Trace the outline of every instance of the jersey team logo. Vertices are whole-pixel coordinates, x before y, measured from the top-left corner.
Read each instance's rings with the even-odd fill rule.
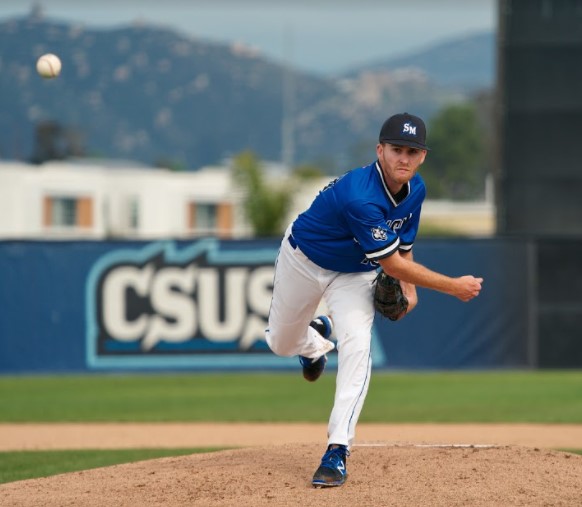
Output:
[[[375,241],[386,241],[387,239],[387,235],[388,231],[386,229],[379,227],[375,227],[371,229],[372,233],[372,236]]]

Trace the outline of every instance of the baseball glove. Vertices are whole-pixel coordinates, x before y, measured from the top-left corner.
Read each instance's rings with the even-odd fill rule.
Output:
[[[408,308],[408,300],[402,290],[399,280],[388,275],[381,270],[375,280],[374,296],[373,300],[375,309],[383,316],[393,321],[395,321],[404,316]]]

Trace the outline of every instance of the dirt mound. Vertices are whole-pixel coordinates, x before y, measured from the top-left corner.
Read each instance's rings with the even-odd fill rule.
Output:
[[[453,447],[449,446],[385,445],[354,447],[348,462],[349,479],[342,488],[316,489],[310,485],[311,477],[320,460],[323,449],[310,444],[288,445],[259,447],[153,460],[0,485],[0,503],[3,507],[42,506],[167,506],[238,506],[242,507],[273,506],[326,505],[354,507],[397,506],[531,506],[572,506],[581,504],[582,457],[568,453],[513,446],[491,447]]]

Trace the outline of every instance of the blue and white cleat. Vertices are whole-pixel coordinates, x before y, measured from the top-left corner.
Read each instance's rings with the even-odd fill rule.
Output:
[[[333,324],[330,318],[325,315],[321,315],[316,318],[310,322],[310,327],[314,328],[317,332],[323,336],[324,338],[329,339],[332,333],[333,329]]]
[[[318,488],[340,486],[344,484],[347,478],[346,460],[349,455],[349,451],[345,445],[339,445],[332,448],[331,444],[323,456],[320,466],[316,471],[312,480],[312,485]]]
[[[299,361],[303,368],[303,375],[305,379],[311,382],[315,381],[320,377],[324,370],[327,362],[327,358],[325,354],[317,358],[310,358],[303,356],[299,356]],[[333,325],[330,318],[324,315],[322,315],[311,321],[310,326],[316,330],[321,336],[327,339],[330,337],[333,329]]]

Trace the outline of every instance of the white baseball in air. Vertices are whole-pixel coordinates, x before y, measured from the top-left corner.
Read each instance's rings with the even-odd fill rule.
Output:
[[[51,53],[42,55],[37,61],[36,67],[38,74],[44,78],[48,79],[57,77],[60,74],[62,66],[61,61],[57,56]]]

